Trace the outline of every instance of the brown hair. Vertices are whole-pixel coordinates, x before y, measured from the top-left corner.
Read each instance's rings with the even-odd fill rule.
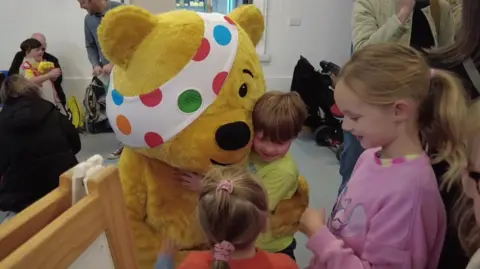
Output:
[[[200,224],[211,246],[226,241],[232,244],[238,251],[252,246],[261,232],[264,230],[268,213],[268,205],[266,192],[255,176],[249,173],[242,167],[215,167],[210,170],[205,177],[203,187],[200,193],[198,212]],[[225,179],[233,185],[233,191],[230,193],[221,190],[217,191],[218,186]],[[217,260],[213,262],[213,269],[230,269],[228,262]]]
[[[255,104],[252,117],[253,121],[254,132],[263,132],[263,138],[276,143],[282,143],[294,138],[299,134],[308,115],[308,112],[304,102],[296,92],[291,92],[285,93],[277,91],[269,91],[262,96]]]
[[[350,87],[361,98],[372,105],[389,105],[402,97],[416,101],[419,107],[418,123],[420,131],[428,146],[436,152],[432,157],[432,163],[446,161],[449,167],[443,177],[442,183],[449,189],[455,180],[459,179],[467,161],[465,143],[462,134],[463,122],[467,113],[466,97],[459,80],[447,72],[439,70],[431,70],[420,53],[410,47],[392,44],[377,44],[367,46],[363,49],[355,53],[340,73],[340,79]],[[356,83],[362,82],[365,87],[351,87]]]
[[[473,204],[473,200],[464,193],[461,196],[458,200],[453,210],[455,223],[458,229],[458,234],[462,247],[464,248],[468,255],[473,255],[480,247],[480,228],[478,223],[476,222]],[[471,163],[478,153],[480,142],[478,135],[480,131],[480,122],[478,119],[480,116],[480,100],[477,100],[469,107],[468,114],[464,129],[467,135],[467,151]]]
[[[461,25],[455,41],[451,46],[434,49],[430,51],[429,58],[434,62],[440,62],[447,65],[452,66],[460,64],[467,58],[472,58],[476,64],[480,63],[480,27],[478,27],[478,19],[480,16],[480,1],[476,0],[461,0],[462,10],[462,14]]]
[[[39,98],[41,97],[41,92],[37,85],[36,85],[25,78],[21,76],[17,75],[12,75],[14,76],[7,77],[3,82],[0,89],[0,103],[3,104],[7,103],[10,98],[14,98],[24,96]]]

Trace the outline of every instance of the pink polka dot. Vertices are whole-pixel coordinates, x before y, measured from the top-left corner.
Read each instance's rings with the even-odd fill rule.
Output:
[[[158,134],[154,132],[149,132],[145,134],[144,138],[146,143],[150,148],[154,148],[163,144],[164,142],[163,138]]]
[[[400,164],[405,162],[406,161],[405,158],[395,158],[393,159],[392,160],[392,164]]]
[[[236,24],[232,19],[227,16],[224,16],[224,19],[229,23],[232,25],[236,25]]]
[[[218,95],[223,86],[223,85],[225,81],[228,76],[228,72],[219,72],[215,77],[213,81],[213,85],[212,85],[214,93],[217,95]]]
[[[148,107],[154,107],[158,105],[162,100],[163,95],[161,90],[159,89],[161,88],[158,88],[153,91],[147,94],[140,95],[140,99],[143,104]]]
[[[209,42],[208,40],[204,38],[201,43],[201,44],[194,57],[193,56],[193,61],[198,61],[196,62],[202,61],[206,59],[210,52],[211,47]]]

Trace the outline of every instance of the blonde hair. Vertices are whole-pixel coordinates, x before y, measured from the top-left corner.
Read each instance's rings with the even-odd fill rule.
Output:
[[[479,225],[476,221],[473,203],[473,199],[469,197],[463,192],[461,196],[458,200],[453,210],[455,222],[458,230],[458,235],[462,246],[469,256],[473,255],[480,247],[480,229]],[[469,159],[471,164],[478,153],[480,149],[480,139],[478,135],[480,131],[480,122],[478,119],[480,116],[480,100],[475,100],[469,108],[464,130],[467,136],[467,146]]]
[[[268,213],[268,203],[266,191],[255,177],[255,176],[249,173],[242,167],[215,167],[208,172],[204,179],[203,188],[200,193],[198,209],[198,214],[201,226],[211,246],[226,241],[232,244],[238,251],[252,246],[261,232],[264,230]],[[220,183],[225,180],[232,184],[233,188],[231,193],[217,190]],[[227,261],[214,260],[212,269],[230,269]]]
[[[294,138],[299,134],[308,115],[308,112],[305,104],[297,92],[290,92],[286,93],[277,91],[269,91],[262,96],[255,104],[252,117],[254,130],[256,132],[263,132],[263,136],[264,138],[276,143],[282,143]]]
[[[18,75],[14,75],[6,78],[2,84],[0,90],[0,102],[3,104],[7,103],[10,98],[14,98],[24,96],[36,97],[41,98],[41,93],[39,87],[25,78]]]
[[[416,101],[419,107],[418,124],[422,137],[427,143],[429,148],[433,149],[435,153],[432,157],[432,163],[438,163],[445,160],[450,166],[443,177],[442,186],[450,189],[453,183],[458,180],[467,162],[465,143],[463,136],[463,122],[467,113],[466,96],[459,80],[448,72],[440,70],[431,70],[420,53],[410,47],[392,44],[377,44],[367,46],[353,55],[351,59],[342,70],[339,77],[353,91],[362,99],[368,103],[382,106],[391,104],[398,99],[405,98]],[[363,83],[365,87],[351,87],[356,83]]]

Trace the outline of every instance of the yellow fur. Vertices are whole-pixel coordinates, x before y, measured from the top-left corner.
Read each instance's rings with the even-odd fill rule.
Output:
[[[50,71],[55,68],[54,63],[46,61],[43,61],[39,63],[38,68],[37,68],[40,74],[44,74],[49,72]]]
[[[254,104],[264,93],[266,88],[261,65],[254,46],[260,41],[264,28],[264,17],[254,5],[246,5],[238,8],[228,15],[239,27],[239,46],[237,56],[227,79],[215,102],[193,123],[159,148],[149,149],[134,149],[126,147],[121,157],[119,165],[120,174],[140,265],[142,269],[152,269],[162,242],[167,236],[173,239],[182,250],[205,249],[205,241],[195,217],[196,195],[182,187],[174,173],[174,168],[178,168],[203,173],[211,167],[213,159],[219,163],[236,164],[243,163],[250,152],[251,142],[243,148],[233,151],[222,150],[215,142],[215,132],[223,124],[240,121],[247,123],[252,131],[251,114]],[[204,31],[204,24],[198,15],[193,11],[180,10],[154,15],[141,8],[133,6],[122,6],[108,12],[99,28],[99,39],[105,56],[116,66],[114,70],[116,90],[125,96],[133,96],[148,93],[173,77],[192,59],[203,37]],[[299,213],[304,211],[303,203],[309,197],[304,195],[299,199],[285,202],[288,209],[296,208]],[[245,82],[248,87],[248,94],[243,98],[238,95],[239,89]],[[242,73],[243,69],[248,69],[254,74],[254,78]],[[177,262],[184,258],[185,252],[178,255]],[[158,121],[169,115],[159,115]],[[294,223],[298,222],[299,215],[295,217]],[[292,221],[285,222],[277,221],[281,225]]]

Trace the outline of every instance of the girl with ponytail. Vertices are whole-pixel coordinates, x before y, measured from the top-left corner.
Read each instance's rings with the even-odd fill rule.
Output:
[[[255,247],[255,242],[260,234],[268,230],[268,201],[266,191],[255,177],[244,169],[239,167],[219,167],[211,170],[204,178],[199,198],[198,213],[198,218],[203,231],[212,251],[192,252],[178,268],[183,269],[248,269],[252,268],[273,269],[295,269],[299,268],[289,256],[279,253],[268,253]],[[167,269],[174,268],[165,266],[169,262],[172,267],[171,255],[161,254],[156,269]]]
[[[308,248],[315,254],[310,269],[324,268],[328,269],[407,268],[414,269],[437,268],[442,249],[447,224],[445,208],[440,194],[436,177],[431,164],[446,161],[449,165],[444,177],[444,184],[448,185],[461,176],[467,164],[465,141],[462,133],[467,112],[466,97],[459,81],[447,72],[430,69],[420,53],[409,47],[391,44],[369,45],[355,54],[342,70],[335,91],[335,102],[345,115],[343,128],[357,137],[365,151],[357,162],[351,179],[342,192],[327,224],[322,213],[310,209],[306,211],[301,221],[302,231],[309,237]],[[425,145],[435,149],[436,154],[431,158],[424,151]]]

